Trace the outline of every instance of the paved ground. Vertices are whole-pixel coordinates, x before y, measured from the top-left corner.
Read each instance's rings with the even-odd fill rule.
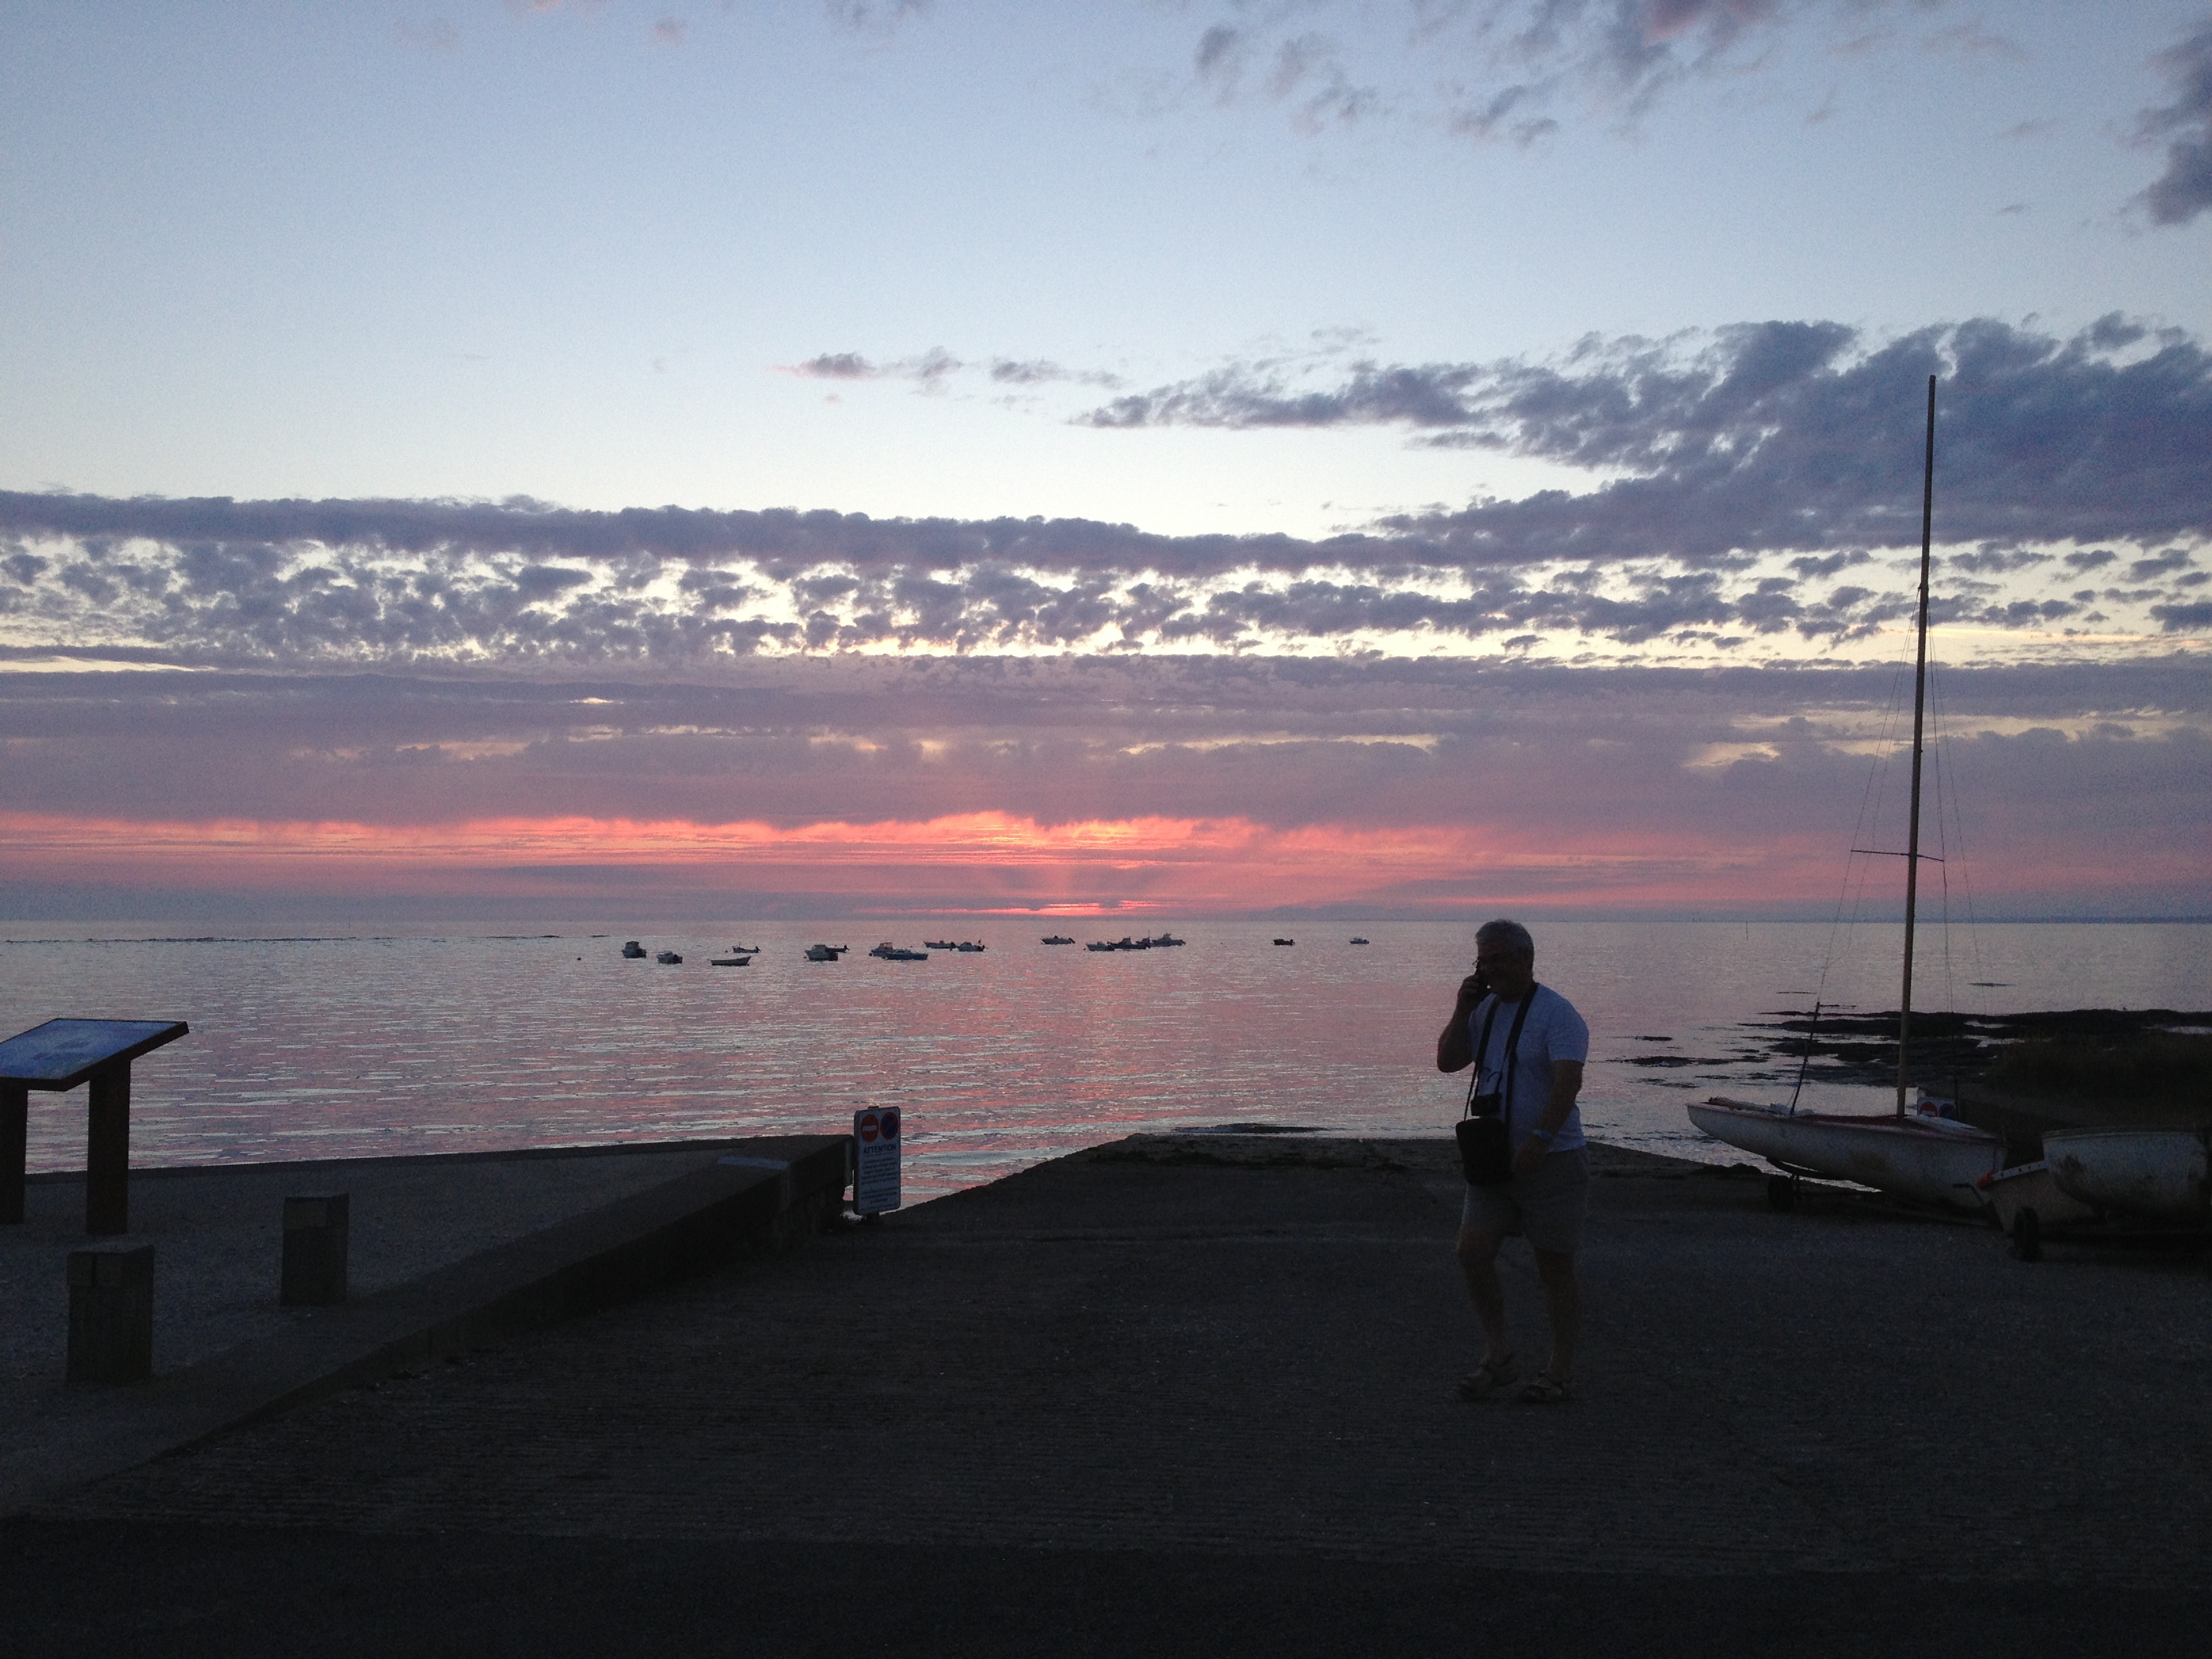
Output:
[[[69,1319],[64,1266],[70,1251],[94,1246],[153,1244],[157,1251],[155,1364],[168,1372],[304,1316],[276,1304],[284,1197],[335,1190],[350,1193],[349,1286],[355,1296],[370,1295],[711,1163],[734,1142],[698,1142],[684,1147],[656,1146],[134,1171],[131,1184],[132,1233],[118,1238],[88,1238],[82,1231],[83,1186],[82,1176],[34,1176],[27,1185],[26,1223],[0,1229],[0,1322],[10,1336],[0,1355],[0,1406],[9,1418],[50,1398],[61,1381]]]
[[[1036,1652],[1429,1650],[1504,1636],[1535,1650],[1891,1652],[2018,1645],[2046,1651],[2201,1652],[2212,1572],[2212,1436],[2206,1431],[2212,1285],[2202,1257],[2061,1252],[2033,1267],[2011,1261],[1996,1234],[1830,1200],[1773,1216],[1755,1182],[1642,1164],[1601,1180],[1586,1261],[1593,1325],[1582,1399],[1557,1410],[1455,1400],[1472,1331],[1449,1255],[1458,1188],[1439,1146],[1328,1150],[1352,1168],[1067,1159],[433,1373],[344,1395],[90,1488],[0,1531],[0,1580],[30,1653],[479,1651]],[[1533,1274],[1516,1259],[1508,1293],[1532,1312]]]

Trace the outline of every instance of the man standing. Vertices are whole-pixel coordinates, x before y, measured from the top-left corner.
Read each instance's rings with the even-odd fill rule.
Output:
[[[1534,981],[1534,939],[1518,922],[1497,919],[1477,930],[1476,973],[1462,982],[1452,1016],[1437,1041],[1437,1064],[1447,1074],[1476,1064],[1480,1093],[1501,1095],[1513,1158],[1511,1179],[1501,1186],[1467,1188],[1456,1252],[1486,1342],[1482,1363],[1458,1385],[1462,1398],[1480,1401],[1511,1382],[1517,1370],[1510,1345],[1496,1256],[1506,1236],[1525,1234],[1531,1245],[1547,1304],[1552,1338],[1549,1360],[1520,1395],[1528,1403],[1559,1403],[1571,1399],[1581,1310],[1575,1261],[1587,1208],[1589,1178],[1586,1144],[1576,1104],[1588,1051],[1588,1025],[1565,997]]]

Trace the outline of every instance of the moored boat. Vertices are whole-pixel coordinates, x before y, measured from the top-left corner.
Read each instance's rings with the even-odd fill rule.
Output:
[[[1692,1123],[1713,1137],[1763,1158],[1785,1175],[1851,1181],[1899,1195],[1974,1211],[1985,1202],[1985,1180],[2002,1167],[2007,1146],[2002,1135],[1921,1109],[1908,1113],[1917,896],[1921,861],[1921,815],[1930,585],[1936,380],[1928,380],[1921,556],[1916,634],[1916,673],[1906,848],[1899,854],[1905,861],[1905,921],[1894,1110],[1880,1115],[1796,1111],[1795,1103],[1771,1106],[1716,1097],[1686,1108]],[[1778,1178],[1770,1195],[1778,1206],[1789,1202],[1790,1186]]]
[[[2045,1158],[2061,1191],[2094,1209],[2122,1216],[2176,1224],[2202,1223],[2212,1217],[2212,1182],[2208,1182],[2208,1142],[2212,1142],[2212,1130],[2148,1128],[2070,1129],[2044,1135]]]
[[[848,945],[831,945],[818,943],[809,945],[805,953],[805,959],[815,962],[834,962],[841,959],[842,956],[851,949]]]
[[[672,950],[664,949],[657,953],[654,959],[660,965],[680,965],[684,960],[681,954]]]
[[[751,958],[750,954],[710,957],[709,965],[719,967],[749,967]]]
[[[1716,1097],[1686,1108],[1692,1123],[1710,1135],[1762,1158],[1788,1175],[1852,1182],[1907,1197],[1970,1211],[1980,1209],[1985,1198],[1980,1182],[2002,1168],[2005,1144],[2000,1135],[1923,1111],[1899,1116],[1795,1112],[1785,1105],[1767,1105]]]
[[[621,956],[626,959],[643,959],[647,954],[641,942],[636,940],[629,940],[622,946]]]
[[[1054,935],[1043,937],[1041,942],[1047,945],[1065,945],[1075,944],[1075,940],[1071,936]]]

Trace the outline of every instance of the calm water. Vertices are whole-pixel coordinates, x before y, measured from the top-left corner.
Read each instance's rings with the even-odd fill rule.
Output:
[[[1039,943],[1048,924],[978,926],[972,921],[900,928],[900,942],[981,936],[989,951],[897,964],[865,958],[882,926],[735,924],[715,933],[640,937],[687,957],[680,968],[621,959],[622,936],[151,939],[155,929],[16,923],[0,951],[0,1036],[57,1015],[187,1018],[192,1034],[134,1068],[133,1158],[143,1164],[319,1158],[846,1128],[856,1107],[897,1102],[908,1112],[908,1188],[914,1197],[953,1189],[1134,1130],[1261,1120],[1368,1132],[1437,1133],[1456,1115],[1463,1084],[1433,1072],[1432,1044],[1472,953],[1472,928],[1459,923],[1298,924],[1294,948],[1271,945],[1281,923],[1179,923],[1185,948],[1106,955]],[[1540,927],[1538,975],[1578,1004],[1595,1033],[1584,1120],[1596,1136],[1680,1155],[1736,1158],[1687,1126],[1681,1102],[1722,1087],[1771,1096],[1795,1070],[1750,1021],[1811,1002],[1832,939],[1826,924],[1583,923]],[[1923,939],[1920,1006],[1990,1012],[2094,1005],[2203,1008],[2212,1000],[2212,926],[1993,926]],[[1862,926],[1827,974],[1826,1001],[1893,1007],[1899,929]],[[82,1166],[82,1093],[33,1097],[33,1168]],[[750,969],[712,969],[707,957],[737,940],[765,948]],[[834,964],[802,959],[815,939],[859,947]],[[1871,1091],[1814,1084],[1813,1098],[1865,1100]],[[1696,1063],[1655,1067],[1627,1062],[1662,1054]]]

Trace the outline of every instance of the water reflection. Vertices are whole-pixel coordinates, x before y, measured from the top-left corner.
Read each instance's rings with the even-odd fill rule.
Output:
[[[910,1113],[908,1188],[915,1197],[954,1189],[1127,1132],[1243,1120],[1319,1124],[1372,1133],[1437,1133],[1455,1115],[1462,1084],[1431,1070],[1432,1042],[1472,953],[1472,926],[1442,923],[1299,924],[1294,950],[1271,946],[1280,924],[1177,921],[1184,948],[1100,954],[1038,943],[1047,927],[989,927],[984,954],[933,953],[927,963],[803,959],[821,928],[734,923],[711,933],[643,937],[686,957],[681,968],[620,958],[621,936],[88,941],[53,926],[15,930],[47,941],[0,945],[0,1022],[11,1032],[54,1015],[187,1018],[192,1036],[140,1061],[134,1074],[133,1158],[142,1164],[324,1158],[842,1128],[859,1107],[899,1103]],[[1824,924],[1537,923],[1539,975],[1577,1002],[1595,1033],[1583,1116],[1595,1136],[1688,1156],[1737,1157],[1689,1128],[1680,1107],[1693,1093],[1785,1091],[1796,1062],[1747,1021],[1810,1004],[1829,938]],[[1919,973],[1929,1002],[1986,1012],[2078,1005],[2185,1006],[2212,978],[2212,927],[1985,926],[1972,962],[1923,955]],[[1822,993],[1828,1002],[1892,1006],[1898,929],[1862,928]],[[32,1168],[76,1168],[82,1161],[82,1095],[33,1097]],[[713,969],[708,958],[739,937],[764,947],[749,969]],[[973,918],[901,924],[914,938],[975,936]]]

